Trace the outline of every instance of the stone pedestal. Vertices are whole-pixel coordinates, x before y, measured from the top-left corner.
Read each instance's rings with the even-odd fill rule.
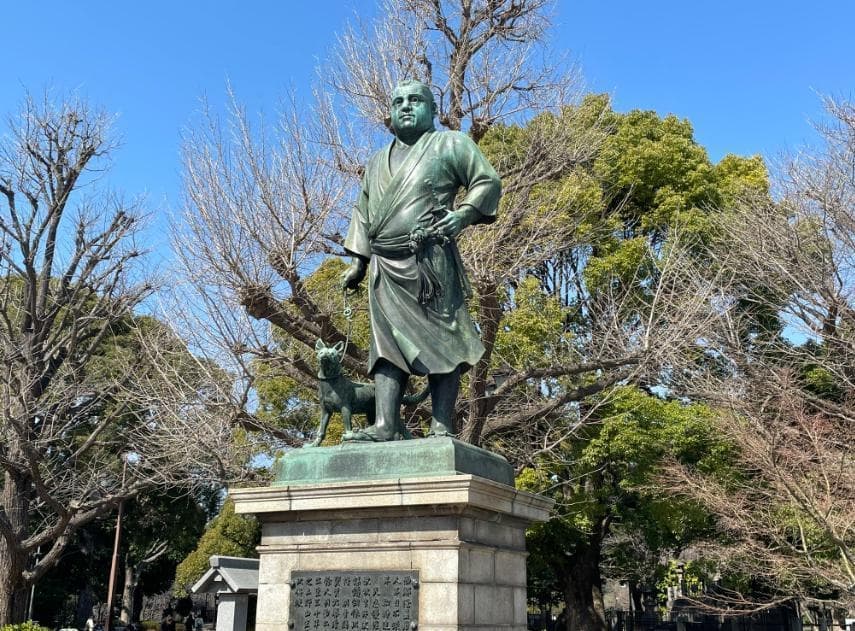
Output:
[[[507,484],[470,474],[445,475],[287,485],[281,480],[273,487],[231,490],[237,513],[254,513],[262,522],[256,631],[288,630],[292,572],[323,571],[418,571],[418,629],[422,631],[525,631],[527,621],[525,528],[529,523],[547,520],[552,500],[516,490]],[[316,458],[310,452],[297,458]]]

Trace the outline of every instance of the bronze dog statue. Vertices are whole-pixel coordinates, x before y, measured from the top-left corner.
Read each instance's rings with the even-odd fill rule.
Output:
[[[315,349],[319,364],[318,378],[319,382],[318,392],[321,412],[321,416],[317,436],[310,446],[318,446],[325,438],[330,418],[334,412],[340,412],[344,429],[343,441],[359,440],[358,433],[353,431],[352,422],[352,414],[365,414],[367,425],[373,425],[375,417],[375,388],[373,384],[352,381],[342,374],[341,362],[344,345],[342,341],[327,347],[321,339],[316,342]],[[425,400],[430,392],[427,385],[424,390],[417,394],[404,397],[403,403],[408,404],[418,403]],[[404,438],[412,438],[408,431]]]

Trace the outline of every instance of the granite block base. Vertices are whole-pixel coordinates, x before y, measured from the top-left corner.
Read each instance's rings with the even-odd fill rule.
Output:
[[[234,489],[230,492],[238,513],[255,514],[262,523],[256,631],[289,631],[291,600],[292,572],[418,572],[418,629],[422,631],[525,631],[527,622],[525,529],[529,523],[547,520],[552,500],[516,490],[511,486],[476,476],[457,473],[453,475],[317,484],[283,485],[250,489]],[[384,629],[385,621],[370,622],[366,629]],[[339,623],[321,629],[346,631]]]

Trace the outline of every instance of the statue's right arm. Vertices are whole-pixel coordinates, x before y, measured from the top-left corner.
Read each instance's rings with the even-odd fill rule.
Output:
[[[371,255],[368,221],[368,212],[369,200],[368,191],[369,169],[366,169],[366,173],[363,177],[361,191],[354,209],[352,218],[344,244],[344,249],[352,258],[352,264],[341,274],[340,285],[343,289],[355,290],[366,275],[369,259]]]
[[[365,276],[367,269],[367,259],[360,256],[353,256],[352,263],[342,275],[341,280],[341,288],[353,290],[357,288]]]

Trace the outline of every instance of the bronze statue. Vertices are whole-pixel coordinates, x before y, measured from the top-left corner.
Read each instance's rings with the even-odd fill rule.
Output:
[[[342,286],[355,289],[367,273],[371,337],[368,367],[376,386],[376,424],[355,435],[357,439],[385,441],[406,434],[400,419],[400,404],[410,374],[427,375],[432,401],[432,421],[429,435],[447,435],[455,433],[453,415],[462,373],[481,359],[484,349],[464,303],[470,289],[454,238],[469,225],[494,222],[501,191],[500,178],[469,136],[455,131],[437,132],[433,124],[437,108],[429,88],[419,81],[404,81],[394,88],[391,100],[391,126],[396,139],[373,155],[366,166],[362,188],[344,245],[354,260],[342,277]],[[455,209],[454,201],[461,186],[467,192]]]

